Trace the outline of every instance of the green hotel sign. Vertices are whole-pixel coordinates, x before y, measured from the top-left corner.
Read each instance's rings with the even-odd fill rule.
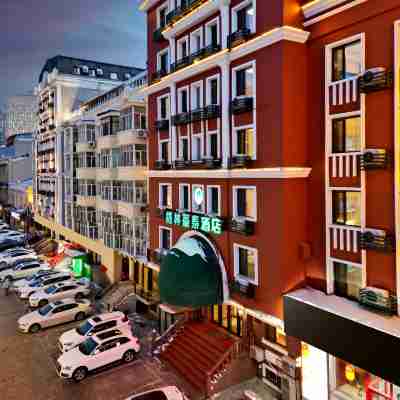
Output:
[[[216,217],[212,217],[185,212],[181,212],[169,210],[164,211],[164,220],[166,224],[179,226],[183,228],[195,230],[213,234],[218,235],[222,234],[223,230],[223,219]]]

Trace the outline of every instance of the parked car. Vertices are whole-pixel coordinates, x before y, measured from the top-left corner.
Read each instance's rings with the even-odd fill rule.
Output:
[[[52,269],[43,269],[26,278],[13,282],[13,286],[14,290],[17,290],[22,287],[25,286],[29,285],[34,282],[40,279],[40,278],[50,276],[59,272]]]
[[[10,231],[8,232],[0,232],[0,240],[5,239],[25,239],[25,234],[15,231]]]
[[[117,312],[106,313],[94,316],[87,320],[78,327],[62,334],[59,340],[59,347],[61,352],[65,352],[70,350],[84,341],[89,337],[103,332],[108,330],[117,328],[123,330],[130,330],[131,327],[130,322],[126,316],[121,312],[117,311]]]
[[[31,307],[42,307],[48,303],[53,301],[62,299],[67,298],[75,298],[78,300],[90,294],[90,286],[87,282],[73,281],[72,282],[58,283],[47,288],[42,290],[38,291],[29,297],[29,303]]]
[[[125,400],[188,400],[186,396],[175,386],[168,386],[156,389],[155,389],[131,396]]]
[[[24,249],[16,249],[18,250],[10,251],[8,255],[0,256],[0,268],[6,265],[8,265],[15,261],[22,259],[31,258],[37,258],[37,255],[31,251]]]
[[[140,350],[140,344],[137,338],[128,333],[124,333],[110,338],[108,331],[88,338],[78,346],[69,351],[62,354],[57,361],[57,369],[60,377],[66,379],[71,378],[77,382],[80,382],[85,379],[89,372],[93,372],[111,364],[121,361],[128,363],[133,361]]]
[[[9,225],[7,223],[1,222],[0,223],[0,230],[3,229],[9,229]]]
[[[18,247],[24,244],[24,240],[21,238],[17,239],[17,238],[12,239],[8,238],[5,239],[1,239],[0,242],[0,252],[5,250],[13,248]]]
[[[0,252],[0,257],[5,257],[10,255],[18,251],[22,251],[21,250],[32,253],[35,253],[34,249],[30,248],[26,248],[21,246],[17,246],[19,247],[10,248]]]
[[[29,313],[23,316],[18,319],[18,328],[21,332],[28,333],[36,333],[42,329],[64,323],[74,321],[81,321],[91,314],[92,311],[90,301],[86,299],[79,300],[71,299],[63,299],[49,304],[35,311]]]
[[[32,261],[24,262],[19,264],[15,267],[1,271],[0,274],[0,281],[8,280],[13,281],[13,280],[25,278],[32,275],[38,271],[48,269],[49,265],[45,263],[41,263],[36,260]]]
[[[17,295],[23,300],[27,299],[32,295],[40,290],[43,290],[57,283],[64,282],[69,282],[67,281],[73,282],[72,277],[70,273],[59,273],[39,278],[28,285],[20,287],[17,291]]]

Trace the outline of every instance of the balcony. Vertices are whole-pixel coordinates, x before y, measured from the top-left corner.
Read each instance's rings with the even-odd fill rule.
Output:
[[[365,93],[365,94],[393,87],[393,72],[383,67],[376,67],[378,68],[373,68],[366,71],[359,79],[359,87],[360,93]]]
[[[184,112],[186,113],[182,113],[172,116],[172,117],[171,121],[174,126],[183,125],[191,122],[191,113],[189,112]]]
[[[134,284],[134,293],[143,300],[150,305],[151,304],[159,303],[160,301],[160,297],[159,293],[154,291],[150,291],[141,286],[137,284]]]
[[[388,165],[388,160],[389,162],[387,151],[384,149],[366,149],[361,156],[360,163],[362,170],[385,169]]]
[[[241,97],[239,98],[235,98],[235,99],[231,101],[231,113],[234,114],[234,115],[252,111],[253,109],[253,97]]]
[[[191,112],[191,122],[196,122],[220,117],[221,115],[221,109],[219,105],[210,105],[203,108],[196,109]]]
[[[157,160],[156,162],[155,160],[154,168],[157,170],[166,170],[171,168],[171,165],[168,160]]]
[[[190,168],[191,164],[191,161],[182,159],[178,159],[174,161],[173,165],[174,169],[183,169]]]
[[[181,2],[181,6],[178,7],[173,10],[166,15],[166,24],[168,25],[172,25],[177,21],[184,17],[187,14],[207,1],[208,0],[182,0]]]
[[[230,290],[232,293],[236,293],[244,296],[248,298],[254,299],[255,297],[255,285],[249,283],[246,285],[236,280],[234,280],[230,282],[229,286]]]
[[[158,42],[164,40],[162,33],[165,28],[165,26],[162,26],[153,32],[153,41]]]
[[[231,33],[228,37],[228,47],[234,47],[244,43],[248,40],[251,34],[251,30],[247,28],[243,28],[236,31],[237,32]]]
[[[387,231],[381,230],[369,229],[361,233],[360,238],[360,245],[361,249],[368,250],[373,250],[385,252],[391,252],[395,251],[395,239],[393,235],[386,232]]]
[[[154,125],[156,129],[161,130],[168,130],[169,128],[169,119],[161,119],[163,120],[159,120],[155,121],[155,125]]]
[[[248,167],[251,161],[251,157],[248,155],[236,155],[230,159],[230,168],[244,168]]]
[[[208,46],[206,46],[203,50],[203,56],[202,58],[208,57],[212,55],[221,51],[221,45],[219,44],[212,44]],[[191,56],[194,57],[194,55]],[[195,60],[194,58],[193,61]]]
[[[185,56],[175,62],[176,63],[171,64],[171,73],[175,72],[188,66],[192,63],[191,57],[189,56]]]
[[[214,169],[221,168],[222,164],[222,160],[220,158],[216,158],[210,157],[209,158],[205,158],[203,159],[204,167],[207,169]]]
[[[151,80],[153,84],[158,82],[164,77],[169,74],[166,68],[165,69],[161,69],[152,74],[152,78]]]
[[[397,301],[396,297],[387,290],[371,287],[368,287],[360,289],[360,293],[359,300],[360,305],[382,312],[389,315],[395,315],[397,312]]]
[[[249,220],[239,219],[232,218],[229,223],[229,230],[232,232],[237,233],[248,236],[254,234],[255,223],[254,222]]]

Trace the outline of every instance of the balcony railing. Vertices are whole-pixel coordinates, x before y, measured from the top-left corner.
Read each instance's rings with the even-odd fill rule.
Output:
[[[168,71],[165,67],[165,69],[161,69],[153,73],[151,76],[152,83],[156,83],[158,82],[164,77],[168,75]]]
[[[229,228],[231,232],[242,234],[248,236],[254,234],[255,223],[254,222],[249,220],[239,219],[232,218],[229,223]]]
[[[165,26],[162,26],[153,32],[153,41],[158,42],[164,40],[162,33],[165,28]]]
[[[208,158],[204,158],[203,161],[205,168],[210,169],[212,169],[221,168],[222,164],[222,160],[220,158],[216,158],[210,157]]]
[[[157,170],[165,170],[171,168],[171,165],[168,160],[157,160],[156,162],[155,160],[154,168]]]
[[[178,159],[174,161],[173,165],[175,169],[183,169],[190,168],[191,164],[190,160]]]
[[[384,149],[366,149],[361,156],[360,164],[362,169],[364,170],[381,169],[385,169],[388,165],[389,159],[387,151]]]
[[[249,112],[253,110],[253,106],[254,100],[253,102],[253,97],[242,97],[238,98],[235,98],[235,99],[231,101],[231,113],[234,114],[238,114],[246,112]]]
[[[155,128],[159,130],[168,130],[169,128],[169,119],[161,119],[163,120],[159,120],[155,121]]]
[[[230,159],[230,168],[244,168],[248,167],[251,161],[251,157],[248,155],[236,155]]]
[[[189,56],[185,56],[175,62],[176,63],[171,64],[170,72],[172,73],[186,67],[192,63],[191,57]]]
[[[252,298],[252,300],[255,296],[255,285],[249,283],[246,285],[236,280],[234,280],[230,282],[229,287],[231,292],[240,294],[248,298]]]
[[[220,117],[221,115],[221,109],[219,105],[210,105],[203,108],[196,109],[191,112],[191,122],[196,122],[198,121],[211,119]]]
[[[240,29],[235,32],[231,33],[228,37],[228,46],[230,47],[234,47],[243,43],[247,41],[249,38],[251,34],[251,30],[247,28],[242,28],[244,29]]]
[[[358,253],[360,250],[360,238],[361,228],[353,226],[340,225],[336,224],[329,225],[331,245],[333,250],[343,251],[347,252]]]
[[[373,68],[366,71],[359,79],[359,87],[360,93],[369,93],[385,89],[392,87],[393,83],[393,72],[383,67],[376,67],[378,68]]]
[[[395,240],[394,235],[388,233],[383,230],[374,230],[373,229],[362,232],[360,236],[360,245],[361,249],[370,250],[375,250],[385,252],[393,252],[395,249]]]
[[[190,123],[191,119],[191,113],[189,112],[184,112],[186,113],[182,113],[172,116],[171,122],[174,126],[181,125],[185,124]]]
[[[392,294],[387,290],[371,287],[366,287],[359,290],[359,301],[360,305],[382,312],[389,315],[393,315],[397,313],[398,306],[396,296]]]
[[[134,284],[134,290],[135,294],[147,302],[151,304],[157,303],[160,301],[160,297],[159,293],[154,291],[150,291],[141,286],[137,284]]]
[[[171,25],[173,24],[182,18],[193,10],[198,7],[202,4],[208,0],[182,0],[180,6],[169,12],[166,16],[166,21],[167,25]]]

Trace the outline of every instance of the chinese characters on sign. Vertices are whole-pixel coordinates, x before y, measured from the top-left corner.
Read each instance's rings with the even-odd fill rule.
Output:
[[[213,234],[218,235],[222,234],[223,226],[223,219],[216,217],[203,216],[195,214],[187,213],[181,213],[177,211],[166,210],[164,215],[164,219],[167,224],[180,226],[187,229],[191,229]]]

